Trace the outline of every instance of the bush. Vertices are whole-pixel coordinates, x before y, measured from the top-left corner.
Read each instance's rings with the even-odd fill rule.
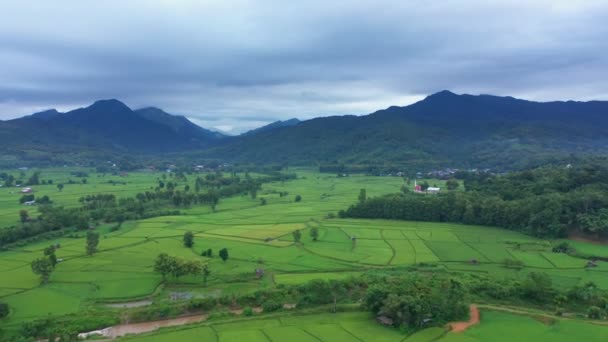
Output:
[[[278,310],[282,308],[282,304],[278,302],[271,300],[264,302],[262,306],[264,312],[273,312]]]
[[[250,307],[245,307],[243,311],[243,315],[247,316],[248,317],[253,315],[253,313],[254,313],[252,308]]]
[[[295,202],[300,202],[302,199],[301,194],[300,196],[299,194],[295,196]]]
[[[507,268],[520,269],[524,267],[524,263],[522,261],[518,260],[509,259],[505,259],[503,262],[504,266]]]
[[[9,312],[9,308],[8,304],[4,303],[0,303],[0,319],[2,319],[8,316]]]
[[[216,305],[216,300],[213,298],[196,298],[190,300],[187,308],[190,310],[205,310],[205,311],[213,309]]]
[[[596,306],[590,306],[587,313],[588,318],[593,319],[600,319],[603,317],[603,313],[602,309]]]

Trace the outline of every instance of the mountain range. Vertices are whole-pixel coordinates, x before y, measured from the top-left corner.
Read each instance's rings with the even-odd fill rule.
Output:
[[[50,110],[18,119],[0,122],[0,143],[4,152],[24,158],[62,151],[72,153],[86,149],[111,153],[184,153],[193,158],[205,158],[236,162],[307,164],[409,165],[419,167],[475,167],[518,168],[567,158],[571,155],[597,154],[604,155],[608,150],[608,101],[576,102],[536,102],[507,97],[487,95],[458,95],[448,91],[441,91],[411,105],[402,107],[395,106],[362,116],[331,116],[302,121],[295,119],[276,122],[235,137],[229,137],[197,126],[181,116],[174,116],[154,107],[132,110],[117,100],[99,101],[90,106],[65,113]]]

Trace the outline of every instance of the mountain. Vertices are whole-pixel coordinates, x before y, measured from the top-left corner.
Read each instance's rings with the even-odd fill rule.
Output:
[[[0,143],[5,151],[34,151],[41,154],[51,151],[55,153],[64,152],[76,153],[85,150],[93,151],[98,150],[124,152],[168,152],[197,149],[213,144],[224,137],[195,125],[182,116],[174,116],[156,108],[146,108],[134,111],[117,99],[99,100],[87,108],[81,108],[64,113],[60,113],[55,110],[50,110],[12,120],[0,122]]]
[[[193,123],[183,116],[173,115],[169,114],[158,108],[152,107],[149,107],[135,110],[135,113],[148,120],[168,126],[173,129],[173,131],[181,135],[190,136],[197,136],[204,137],[211,140],[216,139],[223,138],[224,135],[216,131],[205,129]]]
[[[292,119],[282,121],[280,120],[274,122],[269,124],[243,133],[243,135],[249,135],[258,133],[266,131],[273,130],[278,128],[294,126],[300,123],[301,122],[300,120],[296,118],[292,118]]]
[[[321,165],[396,166],[413,170],[442,167],[516,169],[570,160],[572,156],[608,155],[608,102],[599,101],[581,102],[570,101],[538,102],[488,95],[460,95],[447,91],[441,91],[409,106],[394,106],[363,116],[332,116],[303,121],[295,119],[277,122],[236,137],[230,137],[198,127],[184,117],[171,115],[157,108],[150,107],[133,111],[119,100],[99,100],[90,106],[63,113],[51,110],[18,119],[0,122],[0,163],[14,163],[23,160],[56,164],[69,157],[98,160],[120,154],[132,157],[159,158],[164,153],[171,153],[171,158],[190,159],[214,159],[223,161],[265,164],[270,163],[288,163],[292,165]]]
[[[228,140],[223,144],[205,151],[202,155],[242,162],[306,164],[333,164],[402,165],[414,167],[489,167],[502,169],[527,167],[536,164],[561,160],[567,158],[572,154],[606,154],[608,150],[608,102],[597,101],[585,102],[538,102],[488,95],[458,95],[448,91],[441,91],[411,105],[403,107],[394,106],[363,116],[338,116],[319,118],[301,122],[294,126],[271,130],[263,130]]]

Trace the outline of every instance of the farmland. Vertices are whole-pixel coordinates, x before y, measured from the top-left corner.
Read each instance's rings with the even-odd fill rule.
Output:
[[[264,184],[256,199],[246,196],[223,198],[215,210],[202,205],[180,210],[180,215],[155,217],[143,220],[125,222],[118,230],[111,229],[112,224],[100,224],[96,229],[101,235],[98,252],[92,256],[86,256],[84,232],[16,247],[0,253],[0,301],[10,304],[11,314],[0,325],[14,330],[22,323],[52,315],[73,314],[93,309],[108,310],[107,302],[124,302],[148,298],[157,303],[170,302],[170,296],[200,297],[241,296],[258,290],[303,283],[315,279],[346,279],[370,270],[395,269],[417,265],[439,271],[523,280],[531,272],[543,272],[549,275],[556,287],[566,288],[592,281],[601,288],[608,289],[608,263],[599,261],[596,268],[586,268],[586,260],[550,252],[555,241],[539,239],[504,229],[456,224],[381,220],[341,219],[331,215],[355,202],[360,189],[365,188],[369,197],[395,192],[404,184],[400,177],[338,176],[297,169],[298,180]],[[251,341],[284,340],[285,335],[298,340],[349,340],[353,334],[364,340],[398,341],[404,337],[399,332],[373,325],[363,313],[348,313],[332,316],[270,319],[252,323],[237,323],[179,331],[166,335],[161,334],[147,340],[159,341],[185,339],[192,334],[228,341],[245,336]],[[87,184],[67,184],[61,192],[55,184],[75,178],[64,169],[43,170],[41,178],[54,179],[54,184],[35,186],[36,196],[48,195],[58,205],[77,206],[79,197],[88,194],[111,193],[124,198],[152,188],[162,176],[158,173],[132,173],[123,177],[90,173]],[[161,251],[188,260],[201,260],[208,264],[211,271],[208,286],[202,286],[200,279],[188,276],[166,283],[154,269],[154,260]],[[31,272],[30,264],[51,243],[58,244],[57,257],[61,259],[47,285],[40,286],[38,277]],[[503,322],[519,323],[517,316],[488,313],[483,317],[487,322],[457,337],[445,336],[446,341],[477,341]],[[17,224],[20,197],[7,188],[2,188],[0,195],[0,220],[3,226]],[[577,248],[598,253],[603,247],[576,241]],[[194,232],[194,247],[183,247],[182,238],[187,231]],[[542,325],[522,318],[532,331],[545,334]],[[224,247],[229,251],[230,258],[223,262],[216,254]],[[520,268],[505,267],[505,259],[522,262]],[[292,233],[295,229],[302,232],[301,243],[295,243]],[[578,331],[573,322],[563,322],[563,329]],[[265,276],[259,279],[253,275],[257,268],[264,268]],[[311,229],[319,230],[318,241],[313,241],[310,236]],[[214,252],[212,257],[200,255],[209,248]],[[192,185],[191,178],[181,182],[179,186]],[[303,200],[293,201],[298,194]],[[260,198],[267,200],[262,206]]]
[[[525,340],[534,338],[537,342],[552,341],[570,341],[577,338],[582,338],[586,341],[604,341],[608,327],[575,321],[559,320],[544,323],[530,316],[524,316],[488,310],[482,312],[481,323],[463,332],[454,333],[442,328],[430,328],[422,330],[410,336],[404,336],[396,330],[380,326],[366,313],[348,313],[305,315],[289,315],[278,318],[243,320],[226,323],[217,323],[203,324],[184,329],[176,329],[150,335],[125,339],[129,341],[148,341],[159,342],[180,340],[185,341],[199,340],[224,342],[241,340],[245,336],[248,340],[261,342],[290,340],[299,342],[318,341],[343,341],[420,342],[439,341],[446,342],[511,341],[517,328],[517,336]]]

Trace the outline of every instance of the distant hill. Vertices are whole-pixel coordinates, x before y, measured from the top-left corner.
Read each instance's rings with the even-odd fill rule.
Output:
[[[286,127],[294,126],[300,123],[301,122],[298,118],[293,118],[288,120],[282,120],[284,121],[279,120],[264,126],[243,133],[243,135],[249,135],[272,130],[279,128]]]
[[[88,107],[78,109],[61,114],[54,109],[12,120],[0,122],[0,143],[5,151],[23,150],[42,154],[46,151],[75,153],[84,150],[97,150],[127,152],[169,152],[196,149],[206,147],[222,139],[222,135],[202,128],[192,123],[182,116],[173,116],[157,108],[146,108],[134,111],[120,101],[112,99],[98,101]]]
[[[571,153],[584,154],[606,154],[608,150],[608,102],[597,101],[585,102],[535,102],[506,97],[486,95],[459,95],[443,90],[414,104],[403,107],[394,106],[365,116],[338,116],[319,118],[301,122],[296,125],[277,130],[262,130],[228,140],[220,146],[209,149],[203,155],[231,160],[263,163],[320,164],[324,163],[381,165],[392,164],[409,165],[413,167],[470,167],[521,168],[568,158]]]
[[[266,163],[287,163],[293,165],[399,165],[416,169],[444,167],[515,169],[570,160],[571,156],[608,155],[608,102],[599,101],[581,102],[538,102],[488,95],[459,95],[443,90],[411,105],[402,107],[395,106],[362,116],[334,116],[302,121],[296,119],[279,121],[235,137],[230,137],[197,126],[181,116],[175,116],[153,107],[133,111],[118,100],[101,100],[88,107],[62,113],[51,110],[12,120],[0,122],[0,163],[13,165],[16,160],[31,160],[47,163],[58,163],[72,155],[98,159],[123,154],[130,158],[142,156],[161,158],[163,153],[172,153],[170,158],[189,159],[213,159],[231,162]]]

